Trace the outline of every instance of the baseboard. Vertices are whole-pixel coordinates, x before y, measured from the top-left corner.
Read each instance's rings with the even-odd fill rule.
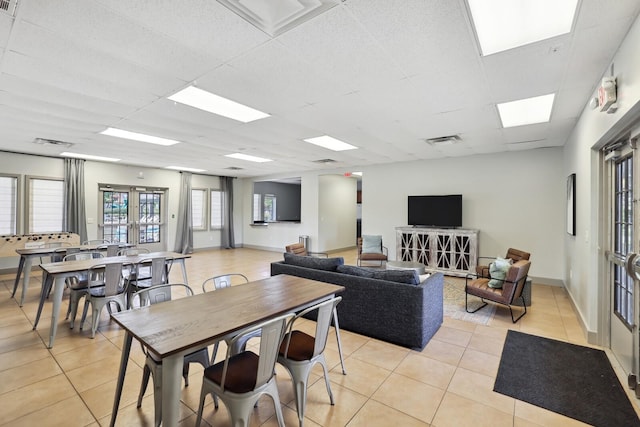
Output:
[[[529,279],[531,279],[533,283],[547,285],[551,286],[564,287],[564,283],[562,280],[558,279],[549,278],[543,277],[529,276]]]

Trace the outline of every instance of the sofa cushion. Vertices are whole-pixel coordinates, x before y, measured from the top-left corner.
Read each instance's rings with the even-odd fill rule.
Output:
[[[362,235],[362,254],[371,253],[375,253],[382,254],[382,235]]]
[[[383,280],[406,284],[415,285],[419,284],[420,282],[418,274],[416,270],[410,269],[412,270],[376,270],[372,271],[373,275],[373,278]]]
[[[337,268],[337,272],[351,275],[360,277],[373,278],[374,276],[373,271],[369,269],[350,265],[339,265]]]
[[[320,270],[333,271],[337,271],[337,267],[344,264],[344,261],[342,257],[326,258],[319,258],[307,256],[300,256],[289,253],[284,253],[284,262],[288,264]]]

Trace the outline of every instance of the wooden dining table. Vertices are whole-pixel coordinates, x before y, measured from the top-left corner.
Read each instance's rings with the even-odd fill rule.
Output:
[[[90,268],[100,265],[110,263],[121,263],[124,265],[132,265],[146,259],[162,257],[169,261],[170,260],[181,265],[182,272],[184,283],[188,284],[185,260],[191,257],[191,255],[174,252],[161,251],[141,254],[137,255],[127,255],[111,257],[95,258],[84,260],[79,260],[41,264],[40,267],[47,275],[47,282],[43,286],[43,290],[41,294],[41,299],[45,297],[50,286],[54,285],[52,314],[51,321],[49,343],[49,348],[53,348],[57,327],[58,319],[66,278],[85,272]],[[39,321],[42,305],[40,304],[33,328],[35,330]]]
[[[214,343],[247,327],[283,314],[294,312],[331,297],[344,291],[344,287],[289,275],[279,275],[202,294],[173,300],[136,309],[112,314],[113,320],[125,329],[119,373],[110,425],[114,427],[116,419],[133,337],[162,361],[162,420],[164,426],[172,427],[178,425],[183,359],[185,354]]]
[[[87,245],[65,246],[38,247],[24,248],[19,248],[14,251],[20,256],[18,267],[11,297],[13,298],[18,288],[21,276],[22,276],[22,291],[20,299],[20,306],[24,306],[24,300],[28,289],[33,260],[34,258],[49,257],[56,253],[65,254],[67,249],[76,248],[82,251],[106,250],[106,243],[99,245]],[[119,247],[124,248],[135,246],[133,244],[123,243],[118,243]]]

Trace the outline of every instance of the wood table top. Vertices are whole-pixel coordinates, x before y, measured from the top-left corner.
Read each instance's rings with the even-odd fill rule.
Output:
[[[248,283],[166,302],[128,311],[112,314],[112,318],[151,351],[162,358],[194,347],[206,345],[229,334],[264,320],[293,311],[314,302],[344,291],[344,287],[288,275],[279,275]]]
[[[40,264],[40,267],[49,274],[56,274],[69,273],[86,270],[97,265],[112,263],[122,263],[127,265],[139,263],[142,260],[159,257],[163,257],[169,260],[173,260],[189,258],[192,255],[166,251],[160,252],[154,252],[136,255],[133,255],[97,258],[85,260],[79,260]]]

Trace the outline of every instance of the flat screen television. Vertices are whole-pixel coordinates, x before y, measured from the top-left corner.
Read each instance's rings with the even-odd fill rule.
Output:
[[[455,195],[436,195],[408,196],[408,224],[414,226],[453,228],[462,226],[462,194]]]

